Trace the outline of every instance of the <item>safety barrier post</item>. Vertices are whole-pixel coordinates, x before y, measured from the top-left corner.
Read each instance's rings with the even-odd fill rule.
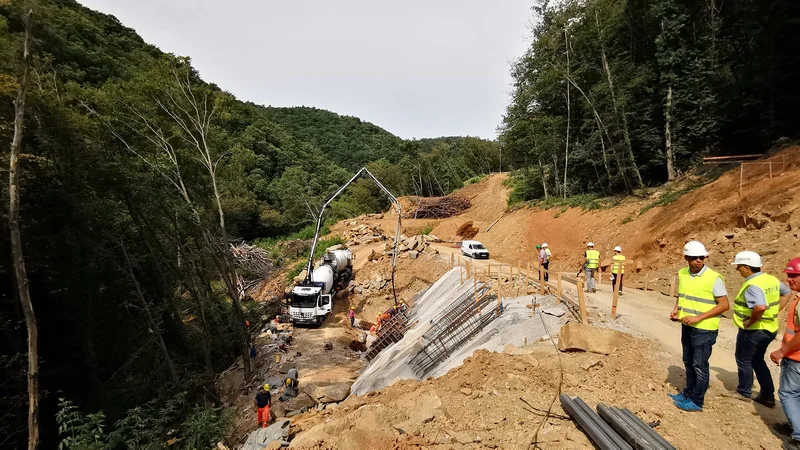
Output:
[[[644,292],[647,292],[648,290],[649,276],[650,275],[646,273],[645,275],[644,286]]]
[[[490,278],[491,278],[491,263],[487,263],[487,277]]]
[[[598,264],[597,272],[596,273],[600,275],[598,276],[596,276],[596,283],[597,285],[601,285],[602,283],[604,273],[603,272],[603,268]]]
[[[543,267],[539,265],[539,275],[540,291],[540,295],[544,295],[545,293],[544,271]]]
[[[617,309],[619,293],[621,286],[623,276],[624,268],[624,262],[620,261],[617,274],[615,274],[615,283],[612,283],[612,287],[613,293],[612,299],[611,318],[616,319],[617,315],[616,313]]]
[[[531,264],[529,261],[526,268],[525,278],[526,280],[525,284],[526,288],[530,283],[530,280]]]
[[[454,263],[455,255],[456,254],[452,253],[450,255],[450,266],[451,268],[454,267]]]
[[[588,315],[587,317],[585,298],[583,282],[579,280],[577,284],[577,288],[579,300],[579,304],[581,323],[588,324]]]
[[[559,273],[557,276],[557,289],[556,304],[560,304],[561,303],[562,289],[562,274]]]

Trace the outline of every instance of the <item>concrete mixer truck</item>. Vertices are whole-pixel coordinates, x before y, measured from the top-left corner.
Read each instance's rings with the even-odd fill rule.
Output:
[[[301,283],[293,288],[290,295],[288,307],[292,323],[320,325],[332,310],[336,294],[348,286],[353,277],[352,254],[349,250],[335,250],[324,255],[321,264]]]
[[[402,213],[402,208],[397,200],[366,168],[362,168],[356,174],[325,201],[316,217],[317,223],[310,253],[306,267],[306,277],[301,283],[292,289],[288,301],[288,308],[292,323],[321,324],[327,315],[331,313],[336,293],[346,288],[354,276],[352,264],[353,256],[349,250],[338,250],[326,252],[319,267],[314,268],[314,256],[325,211],[334,199],[340,195],[347,187],[361,177],[370,179],[387,195],[394,206],[397,214],[397,224],[392,255],[392,288],[395,304],[397,304],[397,298],[394,292],[394,273],[396,265],[397,249],[400,233]]]

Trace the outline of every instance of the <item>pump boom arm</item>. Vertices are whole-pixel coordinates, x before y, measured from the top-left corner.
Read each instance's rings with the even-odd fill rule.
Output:
[[[350,180],[343,185],[325,201],[320,210],[317,219],[317,224],[311,250],[306,267],[307,271],[304,282],[309,285],[311,278],[314,267],[314,255],[323,221],[323,217],[326,209],[334,199],[338,197],[344,190],[361,177],[368,178],[372,180],[389,198],[396,210],[398,216],[392,256],[392,282],[394,282],[394,273],[396,265],[397,251],[398,244],[401,226],[402,210],[401,206],[396,197],[365,167],[359,170]],[[397,302],[395,293],[395,303]]]

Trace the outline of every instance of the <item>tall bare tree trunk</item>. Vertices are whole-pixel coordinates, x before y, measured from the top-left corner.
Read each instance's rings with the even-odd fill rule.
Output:
[[[25,106],[30,73],[30,46],[33,11],[27,13],[26,22],[23,61],[23,71],[17,97],[14,103],[15,111],[14,131],[10,154],[9,183],[9,228],[11,239],[11,250],[17,284],[18,294],[25,318],[28,335],[28,369],[27,378],[29,407],[28,416],[28,450],[37,450],[39,443],[39,376],[38,353],[38,327],[30,295],[27,273],[25,265],[20,228],[19,158],[23,134]]]
[[[545,171],[540,157],[539,156],[538,160],[540,172],[540,176],[542,181],[545,199],[549,198],[548,197],[547,182],[546,184]]]
[[[567,198],[567,181],[568,163],[569,149],[570,127],[571,114],[570,101],[570,84],[568,81],[566,94],[567,114],[566,140],[565,145],[565,163],[564,170],[563,193],[563,198]],[[567,77],[569,80],[570,76],[569,49],[568,33],[568,29],[565,25],[564,31],[565,39],[566,57],[567,67],[566,65]]]
[[[609,86],[609,90],[612,98],[612,103],[617,120],[621,119],[624,139],[629,159],[638,184],[640,188],[645,187],[639,170],[636,164],[635,157],[632,148],[624,106],[622,106],[622,113],[620,114],[614,89],[613,83],[613,79],[607,59],[605,49],[602,32],[600,26],[598,13],[595,11],[596,24],[600,41],[602,62]]]
[[[668,181],[674,181],[676,178],[676,172],[674,166],[674,159],[671,136],[671,113],[673,93],[671,82],[668,87],[665,115],[666,122],[665,127],[666,160],[668,176]]]
[[[167,365],[172,378],[174,382],[178,383],[179,379],[173,363],[168,351],[162,335],[150,311],[149,306],[144,296],[140,286],[134,274],[132,264],[127,253],[124,243],[120,240],[118,243],[123,253],[126,265],[125,271],[133,283],[145,313],[151,333],[155,336],[157,345],[161,351]]]

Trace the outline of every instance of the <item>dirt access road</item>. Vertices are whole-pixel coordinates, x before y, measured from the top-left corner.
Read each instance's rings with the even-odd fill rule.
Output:
[[[607,278],[603,284],[597,285],[597,293],[586,293],[586,299],[591,323],[629,333],[658,342],[665,351],[665,357],[671,360],[667,379],[675,388],[682,388],[684,383],[683,367],[681,361],[682,350],[681,343],[681,325],[669,320],[669,315],[674,306],[674,299],[655,291],[644,292],[638,289],[627,289],[618,301],[617,316],[616,320],[611,320],[612,290]],[[731,320],[722,319],[719,334],[710,360],[711,370],[711,394],[721,394],[734,391],[738,381],[737,368],[734,356],[736,337],[738,330]],[[491,264],[493,273],[502,266],[508,267],[508,264],[493,259],[477,260],[461,256],[460,249],[448,244],[435,244],[440,253],[448,259],[450,254],[455,255],[454,259],[463,263],[469,262],[473,268],[484,270]],[[766,420],[777,422],[785,420],[780,408],[772,409],[760,408],[759,412]],[[562,287],[577,296],[577,286],[562,278]],[[779,368],[768,361],[776,388],[778,384]],[[781,342],[776,339],[770,346],[768,352],[778,348]],[[562,275],[572,277],[575,273],[564,273]],[[555,290],[555,285],[552,281],[548,284]],[[502,273],[508,273],[506,268]]]

